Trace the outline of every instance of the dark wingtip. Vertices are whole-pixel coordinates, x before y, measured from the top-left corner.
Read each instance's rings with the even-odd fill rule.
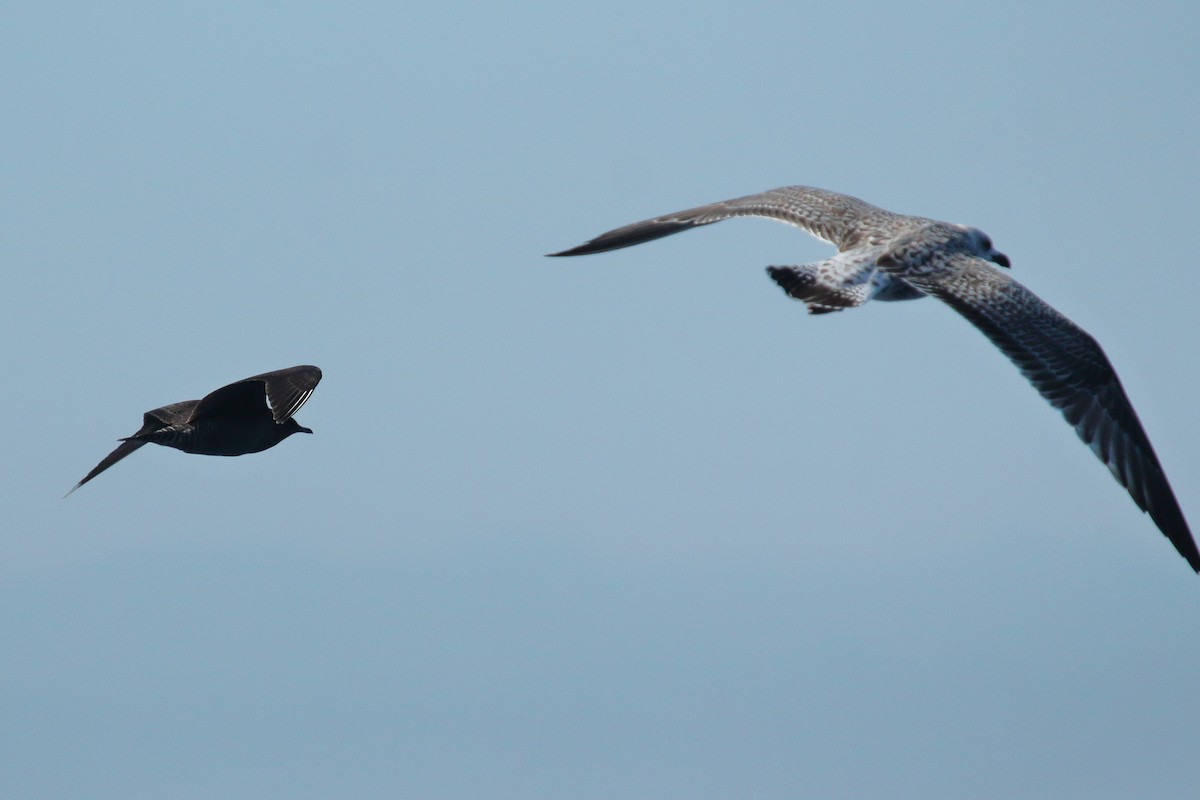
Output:
[[[1188,536],[1181,547],[1179,542],[1173,542],[1176,546],[1176,548],[1196,573],[1200,575],[1200,553],[1194,540],[1190,536],[1190,532],[1188,532]]]
[[[1172,490],[1151,449],[1150,458],[1157,474],[1157,480],[1151,481],[1147,495],[1142,498],[1123,482],[1135,503],[1147,513],[1162,533],[1197,574],[1200,574],[1200,550]]]
[[[546,255],[553,256],[573,256],[593,254],[620,249],[655,240],[704,224],[689,220],[685,221],[661,219],[632,224],[606,232],[578,246]]]
[[[591,240],[578,246],[561,251],[545,254],[548,257],[563,257],[593,254],[615,248],[602,246],[596,246],[596,240]]]
[[[1190,540],[1178,541],[1173,540],[1172,543],[1181,556],[1184,558],[1195,573],[1200,574],[1200,554],[1197,550],[1195,542]]]

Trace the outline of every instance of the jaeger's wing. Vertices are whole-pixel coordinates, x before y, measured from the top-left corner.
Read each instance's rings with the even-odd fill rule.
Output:
[[[322,376],[321,370],[315,366],[301,365],[253,376],[222,387],[205,396],[196,406],[190,417],[190,421],[209,416],[250,416],[262,413],[268,409],[276,423],[282,423],[295,414],[311,395]]]

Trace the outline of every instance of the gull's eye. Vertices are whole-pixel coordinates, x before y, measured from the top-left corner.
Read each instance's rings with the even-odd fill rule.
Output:
[[[989,237],[985,234],[980,233],[980,247],[985,251],[989,251],[993,249],[993,244]]]

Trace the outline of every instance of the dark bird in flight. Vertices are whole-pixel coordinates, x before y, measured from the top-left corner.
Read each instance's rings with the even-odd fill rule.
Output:
[[[761,216],[790,224],[838,247],[838,254],[824,261],[796,266],[767,267],[768,273],[788,295],[805,303],[811,314],[822,314],[859,306],[872,299],[887,301],[915,299],[929,295],[943,301],[982,331],[1018,368],[1048,402],[1057,409],[1196,572],[1200,572],[1200,552],[1150,442],[1112,366],[1094,338],[997,267],[1010,268],[1010,262],[982,231],[974,228],[890,212],[850,196],[805,186],[791,186],[715,203],[620,227],[554,256],[575,256],[619,249],[734,217]]]
[[[217,389],[201,399],[174,403],[146,412],[141,429],[127,438],[66,494],[72,492],[147,443],[159,444],[195,454],[233,456],[258,452],[271,448],[292,434],[300,432],[312,434],[312,430],[299,425],[293,416],[311,395],[323,375],[316,366],[302,365],[256,375]]]

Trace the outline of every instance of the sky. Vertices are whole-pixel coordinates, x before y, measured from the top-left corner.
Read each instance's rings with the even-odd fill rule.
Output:
[[[0,237],[5,519],[0,545],[0,768],[8,798],[995,798],[1193,798],[1200,747],[1200,581],[1070,429],[980,333],[936,300],[889,303],[813,318],[769,281],[763,267],[825,259],[832,248],[771,220],[737,220],[616,252],[575,259],[543,258],[622,223],[797,182],[848,193],[891,210],[978,226],[1012,259],[1014,276],[1098,338],[1116,367],[1185,509],[1200,526],[1200,435],[1194,222],[1200,216],[1195,5],[782,3],[450,3],[431,4],[10,3],[0,26]],[[213,459],[147,446],[64,500],[62,496],[153,408],[262,372],[311,362],[325,378],[296,419],[315,431],[253,456]]]

